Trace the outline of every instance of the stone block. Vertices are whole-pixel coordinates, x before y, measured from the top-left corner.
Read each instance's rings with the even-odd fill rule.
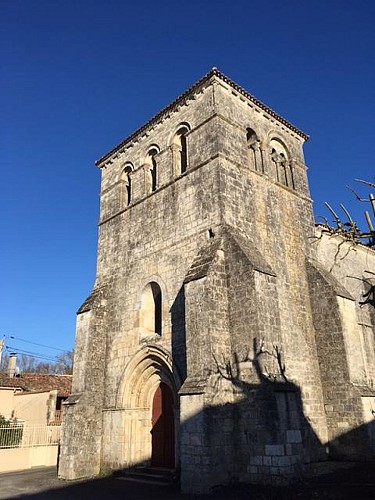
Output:
[[[265,454],[268,456],[281,456],[285,455],[285,452],[284,445],[265,445]]]
[[[291,461],[289,456],[272,456],[272,465],[275,466],[281,467],[288,466],[291,464]]]
[[[301,431],[299,430],[287,430],[287,442],[290,443],[301,443],[302,441]]]
[[[270,466],[272,463],[272,457],[270,456],[264,456],[263,458],[262,456],[262,461],[265,466]]]
[[[260,469],[256,466],[250,465],[249,467],[248,465],[247,471],[251,474],[257,474],[259,470]]]

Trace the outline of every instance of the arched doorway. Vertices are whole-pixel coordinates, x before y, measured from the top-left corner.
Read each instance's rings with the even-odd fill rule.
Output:
[[[121,435],[121,456],[119,460],[123,467],[142,466],[149,466],[169,468],[175,468],[178,461],[176,442],[178,438],[179,418],[178,403],[178,390],[180,382],[172,371],[171,357],[162,347],[151,345],[146,345],[136,353],[123,372],[122,381],[118,389],[118,406],[121,410],[122,420],[120,429]]]
[[[175,440],[174,417],[174,408],[173,393],[166,383],[161,383],[157,388],[154,394],[152,406],[152,427],[151,431],[152,439],[152,453],[151,464],[155,467],[174,468],[175,464]]]

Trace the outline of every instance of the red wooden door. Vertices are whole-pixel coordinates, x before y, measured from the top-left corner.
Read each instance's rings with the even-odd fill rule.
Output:
[[[152,410],[152,465],[156,467],[174,468],[175,460],[174,454],[175,454],[174,418],[173,405],[173,395],[171,390],[166,384],[161,383],[154,394]]]

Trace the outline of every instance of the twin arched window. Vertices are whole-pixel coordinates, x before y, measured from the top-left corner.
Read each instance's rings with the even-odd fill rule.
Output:
[[[290,188],[295,189],[295,185],[292,167],[290,163],[289,155],[282,142],[274,138],[269,142],[270,150],[270,156],[273,167],[272,176],[276,181]],[[248,163],[250,168],[259,172],[264,173],[264,160],[262,151],[260,147],[260,141],[256,133],[253,129],[247,127],[246,135]]]
[[[272,139],[270,142],[271,158],[274,168],[275,179],[282,184],[291,188],[295,190],[295,186],[293,172],[290,162],[288,153],[282,143],[276,139]]]

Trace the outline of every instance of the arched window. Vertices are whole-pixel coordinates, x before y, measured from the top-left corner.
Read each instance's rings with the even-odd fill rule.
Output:
[[[257,135],[256,134],[254,130],[250,128],[247,128],[246,133],[247,131],[247,136],[246,134],[247,139],[247,143],[248,147],[251,147],[254,143],[258,141]]]
[[[175,159],[176,167],[176,172],[182,173],[186,172],[187,168],[187,163],[188,159],[187,154],[187,146],[186,135],[189,131],[188,125],[182,125],[177,131],[173,138],[172,144],[175,146],[175,150],[176,154]]]
[[[145,287],[142,294],[141,307],[141,314],[140,321],[141,329],[143,334],[149,334],[156,333],[161,335],[162,331],[162,293],[159,285],[155,282],[150,282]]]
[[[274,167],[274,174],[276,181],[281,183],[293,189],[295,189],[294,179],[292,167],[289,160],[289,156],[286,149],[281,142],[276,139],[272,139],[270,142],[271,150],[271,159],[273,163]]]
[[[247,154],[249,167],[254,170],[256,170],[263,173],[264,169],[263,168],[263,160],[262,153],[260,149],[260,142],[258,137],[255,131],[251,128],[247,128],[246,132],[247,148]]]
[[[122,205],[124,205],[129,206],[132,200],[132,184],[131,177],[130,175],[133,170],[133,166],[130,164],[126,164],[122,172],[121,177],[121,193]]]
[[[151,192],[153,192],[157,189],[158,181],[158,175],[157,162],[155,157],[159,152],[160,151],[156,147],[152,147],[148,152],[147,156],[146,157],[145,163],[149,168],[148,172],[149,180],[149,184]]]

